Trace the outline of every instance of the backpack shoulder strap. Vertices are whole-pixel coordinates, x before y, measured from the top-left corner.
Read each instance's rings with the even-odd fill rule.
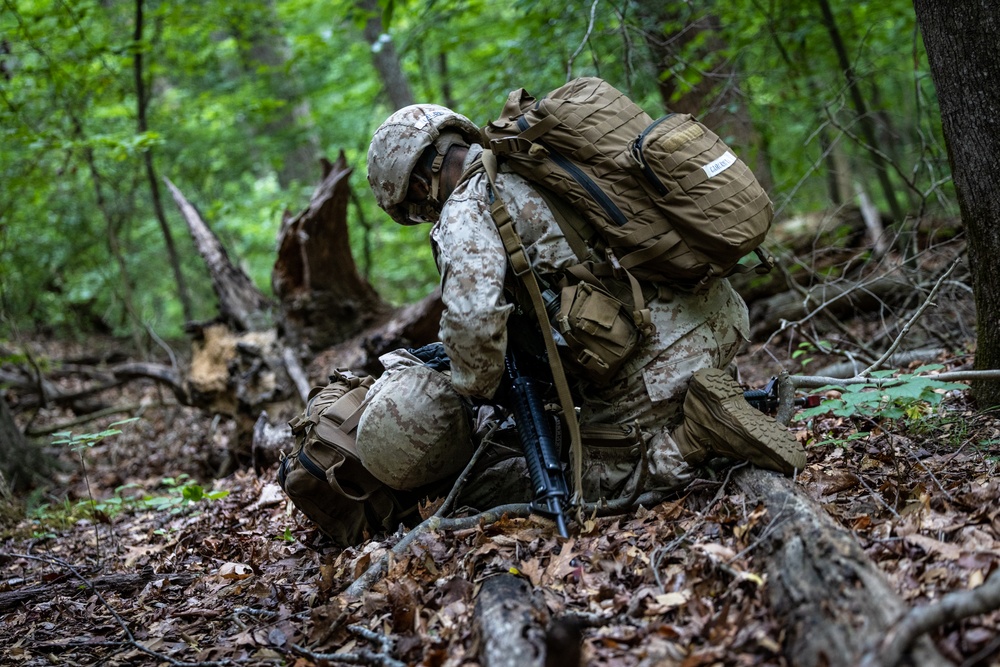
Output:
[[[490,186],[490,212],[502,240],[512,270],[524,285],[531,299],[533,308],[539,321],[559,402],[569,429],[574,491],[574,504],[582,503],[582,443],[575,408],[558,349],[552,334],[552,329],[538,283],[519,235],[505,204],[496,192],[495,181],[497,174],[497,163],[495,155],[489,150],[483,150],[482,161]]]

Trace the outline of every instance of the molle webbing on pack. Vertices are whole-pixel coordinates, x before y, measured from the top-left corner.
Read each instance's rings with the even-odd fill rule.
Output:
[[[602,240],[617,265],[639,280],[661,281],[694,288],[710,279],[744,269],[737,262],[748,253],[757,252],[767,270],[771,264],[758,249],[774,216],[770,200],[749,169],[716,134],[687,114],[670,114],[655,121],[621,92],[598,78],[579,78],[537,100],[522,89],[511,92],[500,117],[481,129],[484,146],[495,154],[500,165],[541,186],[581,214],[596,231],[575,235]]]

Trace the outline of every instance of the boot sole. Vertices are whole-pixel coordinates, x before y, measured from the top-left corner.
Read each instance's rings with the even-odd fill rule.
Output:
[[[804,468],[806,461],[805,451],[791,433],[772,418],[753,408],[744,399],[742,391],[728,374],[718,369],[708,369],[698,373],[689,390],[698,396],[715,419],[715,424],[699,424],[720,436],[713,449],[730,458],[748,460],[760,467],[779,471],[787,475]]]

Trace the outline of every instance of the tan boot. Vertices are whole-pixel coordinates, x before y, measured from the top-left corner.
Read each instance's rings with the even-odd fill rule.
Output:
[[[747,460],[760,467],[781,472],[788,475],[804,468],[806,461],[805,450],[787,429],[772,418],[751,407],[744,398],[742,388],[725,372],[718,369],[701,369],[694,374],[684,404],[684,422],[672,434],[687,462],[694,464],[701,462],[711,454],[738,460]]]

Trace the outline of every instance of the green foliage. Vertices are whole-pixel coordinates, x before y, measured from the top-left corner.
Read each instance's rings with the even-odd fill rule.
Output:
[[[805,420],[828,414],[840,417],[861,417],[877,421],[903,419],[918,421],[928,416],[941,402],[946,391],[965,390],[969,387],[963,383],[945,382],[920,374],[941,369],[941,365],[929,365],[921,367],[912,373],[906,373],[893,377],[895,371],[880,371],[873,373],[871,382],[848,384],[843,387],[828,386],[818,389],[813,393],[822,393],[835,389],[842,391],[840,397],[824,399],[818,407],[809,408],[798,413],[797,418]]]
[[[189,475],[183,474],[175,478],[167,477],[160,481],[164,489],[164,493],[135,493],[140,487],[136,484],[123,485],[116,488],[113,496],[102,499],[87,499],[74,502],[67,499],[59,504],[44,503],[34,506],[28,513],[34,535],[38,537],[56,537],[55,531],[67,529],[81,520],[96,522],[109,522],[121,514],[149,511],[179,514],[190,512],[199,504],[220,499],[229,495],[229,491],[210,491],[190,479]]]
[[[803,341],[798,345],[796,350],[792,354],[792,359],[798,361],[803,369],[814,360],[814,355],[818,353],[823,354],[829,353],[833,348],[832,344],[827,341],[820,341],[816,344],[809,341]]]
[[[118,421],[111,424],[108,429],[94,433],[87,433],[76,435],[70,431],[58,432],[53,434],[54,439],[51,444],[58,445],[66,444],[74,451],[78,452],[83,449],[91,447],[108,437],[120,434],[122,431],[114,427],[137,421],[139,418],[129,418],[129,419]]]
[[[351,0],[250,0],[236,4],[215,0],[193,3],[145,2],[143,39],[134,41],[135,3],[122,0],[13,0],[0,15],[2,89],[0,109],[0,305],[10,328],[129,332],[148,324],[163,337],[180,334],[183,317],[143,161],[150,155],[159,176],[169,177],[194,204],[260,288],[269,291],[276,236],[284,213],[302,210],[320,173],[315,158],[345,152],[358,202],[350,217],[351,244],[363,270],[388,300],[403,304],[427,294],[437,279],[425,228],[405,229],[394,224],[374,205],[364,175],[367,142],[375,128],[390,112],[362,30],[367,17]],[[721,63],[735,63],[740,93],[728,112],[746,111],[753,122],[754,145],[735,146],[767,166],[775,184],[772,197],[786,214],[829,207],[823,157],[831,144],[859,182],[871,179],[870,155],[849,136],[857,122],[844,95],[844,80],[813,2],[760,3],[754,0],[719,3],[581,3],[573,1],[394,0],[383,3],[382,18],[418,100],[453,105],[479,124],[497,115],[509,90],[523,86],[540,95],[574,75],[600,75],[624,89],[655,116],[663,107],[657,84],[665,76],[676,80],[675,99],[699,87],[722,84],[712,70]],[[857,74],[893,160],[921,191],[948,173],[933,90],[909,1],[839,3],[834,10]],[[210,282],[182,221],[160,183],[161,195],[198,318],[209,319],[216,313]],[[646,37],[675,43],[675,56],[662,72],[652,68]],[[140,54],[145,78],[147,130],[139,129],[134,64]],[[662,9],[663,20],[643,23],[640,5]],[[690,29],[712,12],[714,32]]]

